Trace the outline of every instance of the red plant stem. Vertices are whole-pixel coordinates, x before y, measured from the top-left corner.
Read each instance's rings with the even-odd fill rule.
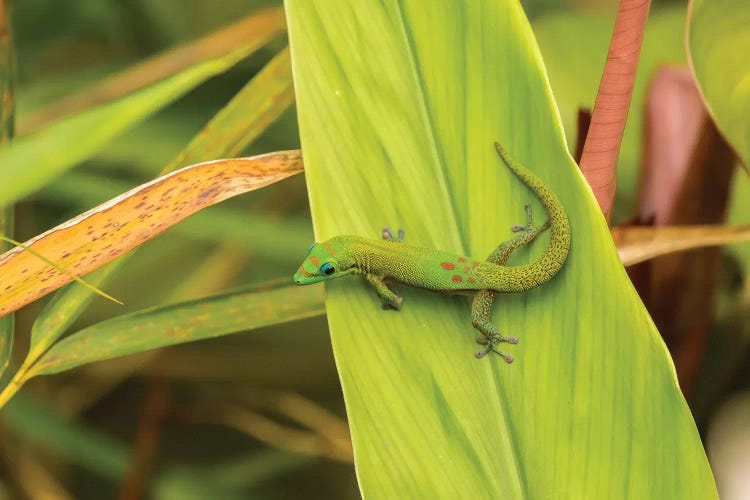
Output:
[[[611,218],[616,186],[616,167],[628,110],[630,105],[642,41],[651,1],[647,0],[621,0],[618,10],[607,58],[597,95],[589,129],[580,163],[580,167],[593,190],[607,221]]]

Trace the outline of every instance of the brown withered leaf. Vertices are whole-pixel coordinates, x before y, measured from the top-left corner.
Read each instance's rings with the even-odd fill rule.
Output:
[[[638,226],[620,227],[614,228],[611,232],[624,266],[629,266],[643,262],[656,257],[686,250],[722,245],[744,241],[750,241],[750,225],[740,226],[693,225],[689,226],[660,226],[654,227]]]

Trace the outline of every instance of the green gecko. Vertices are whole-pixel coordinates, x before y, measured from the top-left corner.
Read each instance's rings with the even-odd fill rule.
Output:
[[[500,244],[483,262],[444,251],[409,245],[402,242],[404,232],[400,231],[395,237],[387,227],[383,231],[383,241],[351,235],[342,235],[311,245],[307,257],[293,277],[300,286],[351,274],[363,275],[382,299],[384,308],[402,309],[403,298],[395,294],[385,282],[392,281],[439,292],[472,294],[471,319],[473,327],[484,335],[476,341],[486,347],[474,354],[478,359],[490,352],[498,353],[508,364],[513,361],[512,355],[497,350],[500,342],[515,344],[519,341],[515,336],[502,336],[490,319],[491,308],[497,293],[512,293],[525,291],[543,284],[551,279],[565,263],[570,247],[571,234],[568,218],[558,197],[541,179],[516,161],[496,142],[495,147],[499,155],[512,172],[538,196],[549,217],[543,225],[533,226],[530,205],[526,204],[527,223],[513,226],[512,231],[520,234]],[[510,255],[518,248],[531,242],[541,232],[551,227],[551,236],[548,248],[539,259],[529,264],[517,266],[504,266]]]

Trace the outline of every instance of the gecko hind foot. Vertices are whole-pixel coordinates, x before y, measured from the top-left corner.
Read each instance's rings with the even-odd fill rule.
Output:
[[[487,349],[478,351],[474,354],[477,359],[480,359],[490,352],[494,352],[502,357],[503,360],[508,363],[513,363],[514,359],[512,355],[495,349]]]
[[[517,224],[511,227],[511,231],[514,232],[528,231],[532,231],[534,228],[532,221],[531,204],[527,202],[524,206],[526,213],[527,219],[526,224]]]
[[[485,349],[476,352],[474,356],[478,359],[482,358],[490,352],[493,352],[499,355],[508,363],[512,363],[514,360],[513,356],[497,349],[497,343],[504,342],[514,344],[518,343],[518,338],[510,336],[508,337],[497,335],[498,336],[481,337],[477,339],[477,342],[481,344],[486,345]]]

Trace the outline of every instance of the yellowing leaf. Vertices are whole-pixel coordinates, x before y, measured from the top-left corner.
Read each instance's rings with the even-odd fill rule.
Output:
[[[246,158],[218,160],[193,165],[155,179],[68,221],[26,242],[25,245],[54,262],[60,267],[80,276],[103,265],[164,231],[196,211],[236,195],[266,186],[302,171],[302,160],[299,151],[286,151]],[[16,247],[0,256],[0,274],[3,278],[0,288],[0,315],[7,314],[71,281],[69,276],[20,248]]]

